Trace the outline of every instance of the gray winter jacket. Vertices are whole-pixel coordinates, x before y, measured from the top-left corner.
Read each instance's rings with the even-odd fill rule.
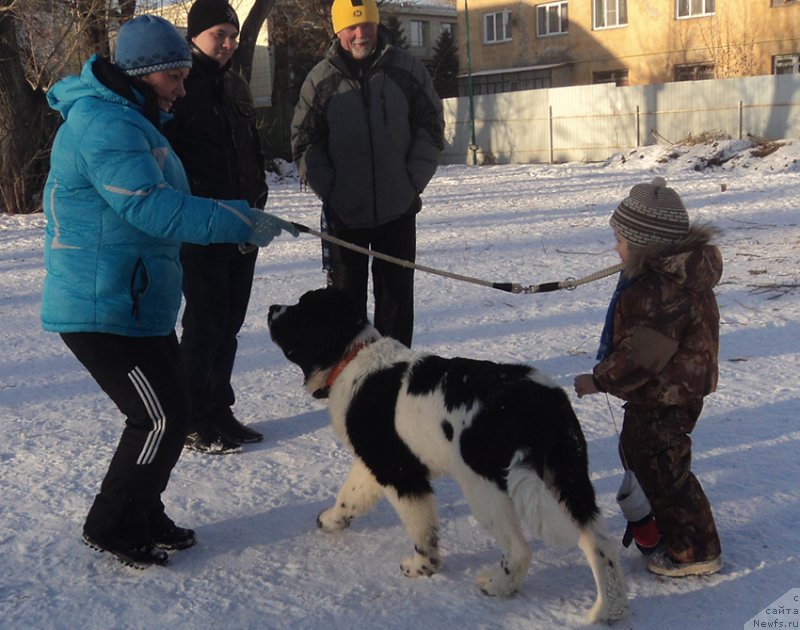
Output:
[[[379,51],[361,82],[345,61],[338,40],[331,46],[324,59],[313,68],[304,82],[292,122],[292,149],[301,177],[323,201],[326,213],[334,221],[339,220],[349,228],[367,228],[379,226],[419,209],[418,197],[435,173],[443,143],[444,124],[441,101],[435,91],[430,76],[420,61],[408,53],[389,44],[385,33],[379,32]]]

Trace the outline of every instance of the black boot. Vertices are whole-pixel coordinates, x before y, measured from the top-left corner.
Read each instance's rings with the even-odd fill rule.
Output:
[[[142,544],[132,543],[127,543],[121,540],[115,540],[99,541],[94,539],[84,531],[83,536],[83,543],[99,552],[109,551],[118,561],[127,566],[141,570],[154,565],[165,565],[168,560],[168,555],[164,550],[160,549],[152,542],[147,542]]]
[[[213,422],[213,426],[220,435],[229,440],[241,443],[255,443],[260,442],[265,438],[262,434],[248,427],[240,422],[229,409],[227,409],[216,415]]]
[[[161,549],[168,550],[183,550],[196,545],[196,536],[193,530],[176,526],[174,522],[163,512],[161,513],[151,518],[149,527],[151,537],[155,545]]]
[[[236,440],[232,440],[213,429],[200,429],[188,434],[184,445],[187,449],[209,454],[226,454],[239,451],[241,446],[241,442]]]

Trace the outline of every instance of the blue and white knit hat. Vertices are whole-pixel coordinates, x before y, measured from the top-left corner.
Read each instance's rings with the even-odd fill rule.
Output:
[[[689,231],[689,217],[681,198],[675,190],[667,187],[664,178],[656,177],[649,183],[644,183],[633,186],[629,194],[619,205],[610,219],[611,226],[633,246],[645,246],[653,244],[668,244],[676,242],[685,237]]]
[[[120,28],[117,39],[115,55],[115,64],[128,76],[138,76],[174,68],[192,68],[192,56],[187,42],[170,22],[158,16],[150,15],[141,15],[127,22]]]

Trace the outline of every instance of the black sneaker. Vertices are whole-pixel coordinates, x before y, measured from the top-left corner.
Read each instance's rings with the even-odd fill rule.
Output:
[[[166,550],[183,550],[196,545],[196,536],[193,530],[176,526],[174,522],[162,512],[155,520],[157,522],[150,524],[150,534],[155,545],[161,549]]]
[[[226,412],[214,422],[214,428],[221,436],[233,442],[246,443],[255,443],[263,441],[264,437],[261,433],[254,430],[241,423],[231,412]]]
[[[228,438],[215,431],[197,431],[187,435],[184,445],[187,449],[209,454],[227,454],[240,451],[241,443]]]
[[[168,560],[168,554],[163,550],[156,547],[152,542],[139,546],[134,545],[128,546],[122,544],[107,545],[101,544],[85,533],[83,533],[83,540],[84,544],[98,551],[103,552],[107,551],[113,555],[116,559],[124,565],[137,569],[142,570],[154,565],[162,566],[166,564]]]

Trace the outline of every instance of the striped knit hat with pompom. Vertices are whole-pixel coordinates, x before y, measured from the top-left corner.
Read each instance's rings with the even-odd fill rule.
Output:
[[[643,183],[633,186],[629,194],[619,205],[610,219],[611,226],[630,244],[637,246],[643,246],[655,244],[668,244],[679,241],[689,233],[689,217],[681,198],[675,190],[667,187],[664,178],[656,177],[649,183]]]

